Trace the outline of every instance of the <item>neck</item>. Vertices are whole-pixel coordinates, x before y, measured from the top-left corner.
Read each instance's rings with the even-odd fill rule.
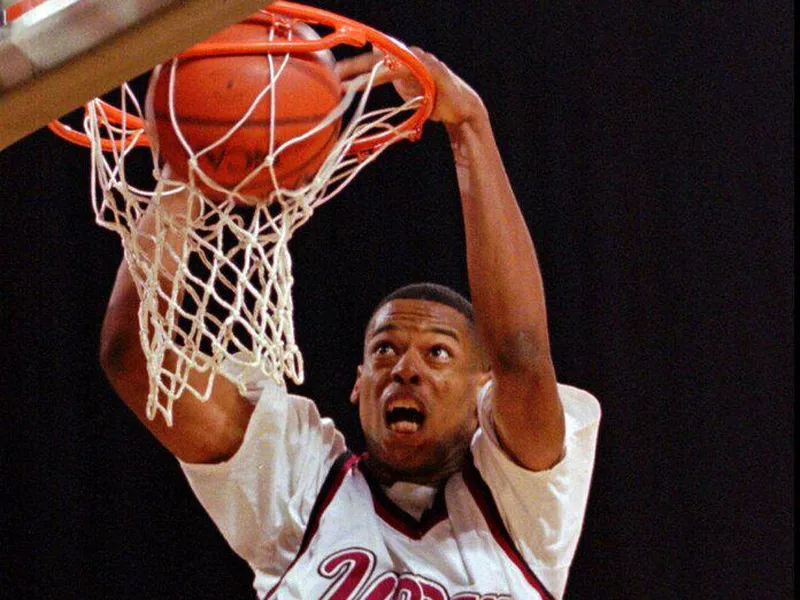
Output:
[[[364,465],[370,472],[373,478],[381,485],[390,486],[397,482],[405,482],[434,487],[442,486],[453,474],[458,473],[469,458],[469,441],[465,441],[439,454],[438,459],[433,461],[429,464],[411,469],[400,468],[380,460],[379,453],[369,451]]]
[[[363,464],[369,471],[372,477],[380,484],[384,486],[390,486],[398,482],[405,482],[434,487],[438,487],[444,483],[457,469],[446,471],[438,471],[434,473],[429,473],[420,471],[410,472],[397,469],[374,458],[369,454]]]

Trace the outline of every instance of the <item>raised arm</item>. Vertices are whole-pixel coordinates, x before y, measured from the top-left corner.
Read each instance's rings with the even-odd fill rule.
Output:
[[[124,258],[118,271],[105,316],[101,334],[101,363],[109,380],[118,394],[163,445],[183,461],[194,463],[219,462],[232,456],[241,444],[252,410],[252,405],[240,396],[236,387],[223,377],[216,377],[211,398],[204,403],[188,393],[177,399],[173,407],[174,425],[170,428],[160,416],[150,421],[144,413],[150,387],[145,358],[140,342],[138,315],[139,299],[127,262]],[[177,216],[187,211],[186,195],[180,195],[161,198],[167,209]],[[163,264],[165,274],[161,284],[169,287],[168,274],[175,270],[168,253],[164,253]],[[155,218],[152,209],[146,216],[142,228],[142,232],[153,232]],[[204,389],[206,374],[192,373],[190,379],[197,389]],[[167,242],[177,249],[183,241],[174,233]]]
[[[495,386],[493,418],[501,441],[508,453],[521,465],[532,470],[544,470],[557,463],[563,451],[564,435],[564,414],[558,395],[549,344],[543,285],[532,239],[522,216],[499,154],[485,106],[478,95],[445,65],[430,54],[414,50],[436,80],[437,99],[432,119],[443,123],[448,131],[455,159],[465,225],[470,289],[479,333],[490,360]],[[365,55],[340,66],[340,75],[345,79],[367,68],[377,58]],[[395,73],[386,73],[403,96],[418,94],[414,81]]]
[[[504,169],[485,108],[477,98],[470,113],[460,121],[446,124],[455,159],[465,225],[469,282],[479,333],[489,356],[495,381],[494,417],[499,436],[506,449],[521,465],[534,471],[552,467],[562,455],[564,436],[563,410],[557,394],[555,374],[550,352],[543,285],[534,246]]]

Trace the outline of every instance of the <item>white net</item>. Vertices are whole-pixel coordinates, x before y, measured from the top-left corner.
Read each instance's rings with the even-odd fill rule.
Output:
[[[293,322],[292,267],[288,244],[295,230],[309,219],[315,209],[341,191],[357,174],[393,142],[412,134],[397,132],[398,117],[418,108],[420,98],[375,110],[367,106],[381,63],[347,88],[339,105],[321,122],[300,137],[277,144],[273,109],[270,126],[271,152],[251,171],[252,178],[266,169],[275,183],[280,183],[273,167],[283,151],[348,114],[340,135],[315,175],[297,189],[276,188],[257,203],[240,192],[251,177],[227,189],[204,173],[199,159],[209,148],[189,148],[188,181],[177,181],[164,167],[157,148],[152,149],[154,190],[141,189],[129,183],[125,167],[143,130],[129,127],[132,115],[144,120],[143,110],[127,83],[121,88],[121,118],[110,115],[106,104],[96,100],[88,105],[84,126],[91,140],[93,204],[99,224],[118,233],[140,298],[139,330],[151,382],[146,414],[152,419],[159,413],[171,426],[173,402],[188,393],[206,401],[225,362],[225,374],[242,388],[243,384],[232,373],[259,372],[283,385],[286,378],[300,384],[303,379],[303,358],[296,343]],[[271,101],[289,55],[269,56],[271,79],[250,105]],[[396,131],[389,142],[362,156],[350,153],[355,141],[384,131]],[[249,118],[247,114],[213,145],[221,143]],[[174,106],[170,106],[171,120],[180,137]],[[177,58],[171,64],[170,85],[174,85]],[[104,150],[103,138],[117,141]]]

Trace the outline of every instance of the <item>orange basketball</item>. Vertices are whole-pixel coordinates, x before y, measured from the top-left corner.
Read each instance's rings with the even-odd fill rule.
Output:
[[[198,165],[203,172],[225,189],[232,189],[264,162],[271,149],[272,93],[274,93],[274,138],[272,148],[277,149],[285,142],[309,131],[321,122],[341,100],[340,81],[333,69],[334,61],[329,53],[318,52],[311,54],[292,54],[279,76],[271,92],[265,93],[245,122],[225,141],[199,156]],[[249,54],[180,59],[175,73],[174,106],[179,131],[195,154],[215,144],[245,115],[258,95],[271,83],[269,56]],[[179,179],[188,179],[188,155],[179,139],[170,116],[169,94],[171,61],[153,71],[147,94],[145,111],[148,135],[156,138],[161,155]],[[341,120],[337,120],[300,142],[293,144],[276,156],[274,167],[279,187],[296,188],[313,177],[338,137]],[[246,43],[268,41],[269,29],[258,22],[245,22],[233,26],[214,35],[203,43]],[[265,168],[238,191],[246,196],[264,198],[275,189],[269,168]],[[223,194],[197,181],[211,199],[223,200]],[[275,70],[280,69],[286,55],[273,55]]]

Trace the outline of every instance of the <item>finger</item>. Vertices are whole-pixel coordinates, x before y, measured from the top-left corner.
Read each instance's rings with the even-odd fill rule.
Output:
[[[428,68],[432,66],[440,64],[440,62],[437,57],[433,54],[424,50],[421,47],[413,46],[408,49],[419,59],[419,61]]]
[[[369,87],[377,87],[389,83],[394,83],[398,91],[404,98],[409,95],[415,95],[416,81],[407,67],[396,60],[391,58],[386,58],[381,51],[371,57],[357,57],[343,62],[342,72],[345,76],[341,76],[343,89],[353,87],[357,91],[363,91]]]
[[[371,53],[365,53],[338,61],[335,70],[336,73],[343,82],[368,72],[372,70],[376,64],[382,60],[383,55],[373,52]]]

